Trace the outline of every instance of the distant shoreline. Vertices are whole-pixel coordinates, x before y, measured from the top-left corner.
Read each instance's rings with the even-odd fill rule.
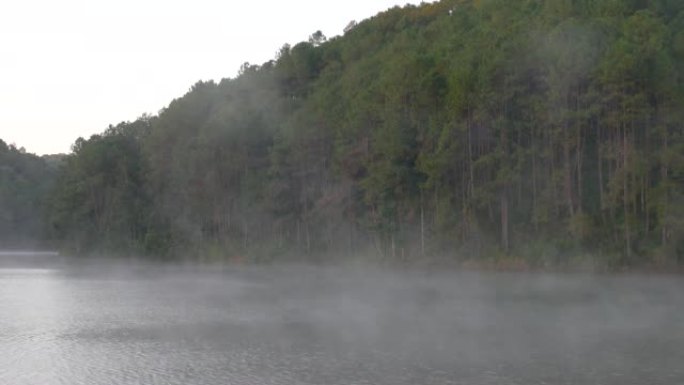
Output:
[[[63,262],[67,260],[79,261],[88,263],[107,262],[124,262],[135,265],[135,263],[186,266],[215,267],[223,268],[232,266],[253,267],[260,267],[272,265],[281,266],[305,264],[309,266],[387,268],[392,269],[422,271],[460,271],[464,272],[525,273],[580,274],[615,274],[684,275],[684,266],[670,262],[657,263],[657,262],[614,265],[595,263],[568,262],[561,264],[535,264],[520,258],[513,257],[479,260],[475,259],[457,260],[448,261],[444,260],[420,260],[400,262],[382,261],[370,259],[358,260],[348,259],[336,260],[314,261],[303,259],[288,259],[264,261],[243,261],[237,262],[229,259],[208,261],[199,259],[172,259],[164,261],[145,258],[137,258],[107,257],[92,255],[85,258],[50,250],[0,250],[0,262],[11,261],[17,262],[31,260],[36,257],[43,262]],[[63,257],[53,259],[39,257]]]
[[[3,256],[58,256],[61,254],[57,251],[43,250],[0,250],[0,257]]]

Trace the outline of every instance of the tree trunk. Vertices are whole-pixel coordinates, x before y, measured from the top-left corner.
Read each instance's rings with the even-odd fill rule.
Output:
[[[539,231],[538,230],[537,204],[537,181],[536,158],[536,149],[533,145],[532,158],[532,188],[533,186],[532,193],[532,219],[535,232]]]
[[[568,210],[570,217],[574,217],[574,207],[572,195],[572,178],[570,160],[570,140],[567,125],[567,121],[563,125],[564,138],[563,143],[563,158],[564,180],[564,189],[566,202]]]
[[[396,260],[396,251],[395,238],[393,233],[391,236],[391,250],[392,260]]]
[[[629,221],[629,207],[628,200],[629,202],[628,179],[628,173],[627,136],[627,128],[623,126],[623,147],[622,151],[623,155],[623,195],[624,235],[625,249],[627,257],[631,257],[631,245]]]
[[[474,194],[474,169],[473,162],[472,139],[472,131],[470,113],[470,106],[468,106],[467,128],[468,134],[468,160],[469,176],[470,176],[469,180],[469,184],[468,189],[469,187],[468,195],[471,200]]]
[[[424,214],[424,208],[422,192],[421,191],[420,200],[420,230],[421,252],[421,256],[425,257],[425,235]]]
[[[583,199],[583,174],[582,170],[583,166],[583,146],[584,138],[582,134],[581,126],[578,124],[576,157],[577,157],[577,196],[577,212],[582,213],[583,209],[582,205]]]
[[[509,250],[509,221],[508,202],[508,198],[506,188],[504,188],[501,193],[500,197],[501,207],[501,242],[504,253],[508,254]]]
[[[662,246],[666,246],[668,242],[668,228],[666,219],[669,202],[669,181],[668,183],[669,175],[668,165],[665,157],[662,163],[662,167],[661,171],[662,177],[662,182],[664,186],[663,199],[663,205],[664,209],[662,211],[663,217],[658,219],[661,221],[661,242]],[[666,127],[663,138],[663,153],[667,157],[668,147],[668,131]]]
[[[603,164],[602,157],[603,159],[602,151],[602,147],[601,128],[600,121],[597,125],[597,157],[598,179],[599,186],[600,208],[602,217],[604,216],[605,204],[605,197],[603,175]]]
[[[307,220],[304,225],[305,225],[305,229],[306,249],[306,253],[309,254],[310,254],[311,246],[311,241],[310,237],[309,224]]]

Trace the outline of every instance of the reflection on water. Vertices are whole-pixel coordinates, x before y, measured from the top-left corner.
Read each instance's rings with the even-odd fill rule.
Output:
[[[674,384],[684,382],[684,284],[679,277],[629,277],[504,274],[385,272],[303,267],[235,269],[220,273],[153,267],[131,269],[111,266],[84,269],[66,265],[45,269],[0,267],[0,384],[12,384],[496,384]]]

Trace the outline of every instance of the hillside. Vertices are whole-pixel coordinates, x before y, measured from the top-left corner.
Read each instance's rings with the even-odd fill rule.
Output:
[[[308,41],[282,48],[274,60],[258,65],[245,64],[236,78],[195,84],[187,94],[174,100],[158,114],[119,124],[88,139],[78,138],[50,196],[49,227],[65,248],[82,253],[103,252],[171,257],[276,259],[297,256],[320,260],[354,254],[398,262],[479,260],[493,258],[522,258],[530,265],[597,263],[613,265],[684,262],[684,3],[679,1],[447,0],[436,3],[390,9],[353,27],[342,36],[328,40],[317,32]]]
[[[60,156],[52,156],[43,158],[26,153],[24,149],[19,149],[0,140],[0,250],[9,248],[42,246],[48,240],[50,231],[47,221],[48,200],[50,195],[52,186],[59,167]]]

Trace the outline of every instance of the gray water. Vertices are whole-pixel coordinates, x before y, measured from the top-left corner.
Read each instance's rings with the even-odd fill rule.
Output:
[[[110,265],[83,267],[73,263],[9,267],[0,267],[0,384],[89,384],[393,384],[684,384],[684,281],[678,276],[624,276],[441,272],[393,272],[365,269],[297,267],[223,268],[221,272],[188,268],[152,266],[125,267]]]

